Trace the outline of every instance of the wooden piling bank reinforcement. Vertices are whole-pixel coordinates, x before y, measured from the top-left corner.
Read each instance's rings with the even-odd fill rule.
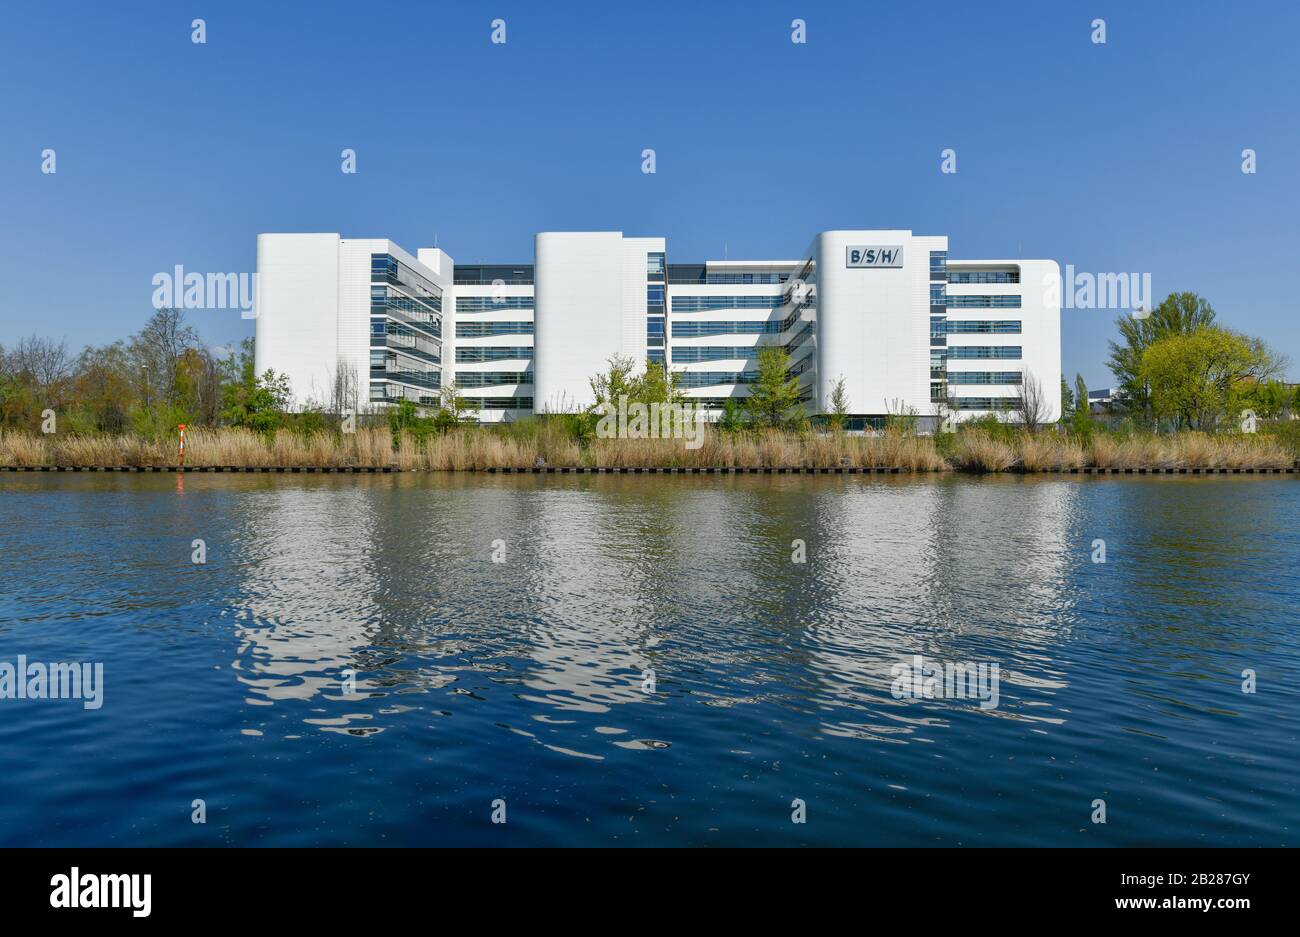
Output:
[[[647,474],[678,475],[833,474],[981,474],[951,470],[919,471],[897,467],[801,467],[628,467],[536,466],[532,467],[496,467],[456,470],[494,474]],[[0,466],[0,472],[82,472],[203,474],[208,473],[332,474],[375,474],[432,472],[444,470],[404,469],[397,466],[238,466]],[[1012,468],[996,474],[1143,475],[1213,475],[1236,474],[1259,475],[1296,475],[1300,468],[1292,466],[1284,468],[1103,468],[1095,467],[1059,468],[1033,472]]]

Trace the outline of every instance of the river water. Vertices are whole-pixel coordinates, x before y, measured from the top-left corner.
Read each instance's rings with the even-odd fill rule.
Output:
[[[0,475],[0,663],[69,661],[103,664],[99,700],[0,698],[0,843],[7,845],[568,845],[1295,845],[1300,838],[1300,638],[1300,484],[1291,478],[496,476],[20,475]],[[985,665],[984,697],[908,694],[899,666]]]

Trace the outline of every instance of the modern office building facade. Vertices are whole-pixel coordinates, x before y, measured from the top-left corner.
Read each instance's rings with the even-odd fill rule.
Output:
[[[824,231],[797,260],[671,262],[664,238],[631,238],[616,232],[538,233],[532,263],[459,265],[436,247],[409,254],[387,239],[345,239],[336,234],[260,234],[256,310],[256,368],[288,374],[297,405],[382,407],[406,398],[422,406],[436,405],[442,387],[454,385],[487,422],[584,408],[594,402],[589,382],[616,354],[638,362],[658,361],[677,374],[681,392],[716,413],[728,398],[743,398],[756,375],[758,349],[776,344],[789,352],[789,374],[797,378],[803,408],[810,415],[830,412],[833,389],[841,380],[854,427],[877,427],[891,414],[915,414],[924,426],[994,413],[1016,418],[1017,402],[1027,386],[1041,397],[1041,419],[1060,418],[1059,266],[1052,260],[951,260],[946,236],[916,236],[907,230]]]

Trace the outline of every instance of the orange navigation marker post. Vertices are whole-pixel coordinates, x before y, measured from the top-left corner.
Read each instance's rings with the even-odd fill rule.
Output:
[[[186,424],[178,424],[179,436],[178,465],[183,468],[185,463],[185,438]]]

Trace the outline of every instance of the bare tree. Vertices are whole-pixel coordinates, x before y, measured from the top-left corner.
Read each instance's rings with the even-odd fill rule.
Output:
[[[139,333],[132,338],[130,348],[132,355],[143,374],[148,398],[159,398],[170,406],[177,402],[177,372],[182,353],[201,346],[197,332],[185,322],[184,310],[164,307],[153,314]]]
[[[43,391],[47,391],[70,374],[73,360],[68,353],[65,340],[58,341],[33,335],[21,340],[9,356],[10,368],[19,375],[26,375]]]
[[[346,361],[340,360],[331,381],[328,411],[336,418],[341,420],[348,414],[357,415],[360,411],[360,392],[356,370],[348,365]]]
[[[955,397],[948,396],[931,399],[931,407],[935,421],[935,432],[945,432],[955,430],[958,422],[958,410]]]
[[[1026,430],[1034,432],[1045,422],[1049,411],[1047,399],[1040,380],[1031,372],[1025,372],[1022,377],[1021,394],[1012,409]]]

